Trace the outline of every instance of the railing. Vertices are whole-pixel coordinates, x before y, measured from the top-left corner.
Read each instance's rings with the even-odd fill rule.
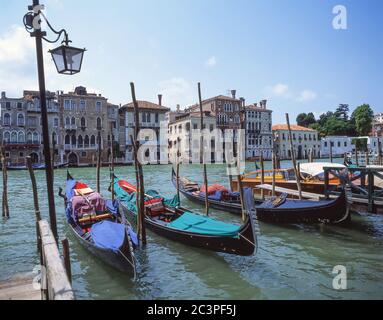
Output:
[[[42,268],[41,277],[41,282],[42,300],[73,300],[75,299],[71,283],[68,274],[68,270],[65,268],[59,252],[58,247],[53,235],[48,222],[44,220],[40,220],[37,224],[38,238],[38,246],[40,253],[40,260]]]
[[[339,195],[339,191],[330,189],[330,174],[339,179],[341,183],[344,187],[348,187],[351,191],[351,195],[353,202],[360,204],[367,205],[368,212],[377,213],[377,205],[383,206],[383,189],[376,186],[374,181],[377,179],[383,181],[383,167],[379,168],[374,168],[358,167],[345,169],[330,167],[324,167],[325,191],[326,198],[332,194]]]

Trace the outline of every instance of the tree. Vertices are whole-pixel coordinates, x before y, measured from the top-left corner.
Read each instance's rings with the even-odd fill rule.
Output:
[[[307,113],[309,114],[303,113],[302,113],[297,116],[297,123],[299,126],[308,127],[313,124],[317,122],[316,121],[315,117],[313,113]]]
[[[374,114],[374,113],[369,104],[364,104],[354,109],[356,110],[352,113],[351,120],[355,125],[355,129],[357,134],[360,136],[366,136],[370,134],[372,129],[372,125]]]
[[[339,119],[344,121],[348,121],[349,105],[347,104],[340,104],[336,110],[335,112],[335,116]]]
[[[298,115],[296,120],[297,124],[297,125],[302,126],[304,126],[305,118],[306,120],[307,115],[306,113],[302,113]]]

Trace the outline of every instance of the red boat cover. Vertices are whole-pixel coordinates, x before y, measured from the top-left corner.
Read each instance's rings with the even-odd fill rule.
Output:
[[[136,187],[128,182],[124,180],[120,180],[119,179],[118,184],[123,190],[129,194],[134,193],[132,192],[136,192]]]
[[[223,186],[218,184],[215,184],[208,187],[208,195],[212,195],[216,193],[216,191],[220,191],[228,193],[229,191],[228,189]],[[201,192],[205,193],[206,187],[205,189],[205,185],[202,185],[200,189]]]

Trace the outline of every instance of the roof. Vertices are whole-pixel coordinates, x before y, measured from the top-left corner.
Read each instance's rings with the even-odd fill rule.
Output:
[[[146,101],[137,101],[139,109],[145,109],[156,110],[166,112],[170,111],[170,109],[164,106],[150,102]],[[122,109],[126,108],[127,109],[134,109],[134,107],[133,102],[132,102],[122,106]]]
[[[193,112],[189,113],[186,113],[175,118],[176,119],[172,121],[168,124],[172,124],[177,123],[181,121],[187,120],[193,118],[201,118],[201,116],[200,112]],[[214,122],[216,118],[216,117],[209,112],[204,112],[204,116],[203,114],[204,120],[209,119],[213,119]]]
[[[246,106],[245,108],[248,112],[248,110],[252,110],[260,112],[272,112],[272,110],[263,108],[259,106],[255,106],[253,103],[252,105]]]
[[[312,129],[296,125],[292,125],[290,126],[292,131],[300,131],[313,132],[317,132],[317,131]],[[277,124],[279,125],[274,125],[272,128],[273,131],[284,130],[288,130],[288,128],[287,124]]]

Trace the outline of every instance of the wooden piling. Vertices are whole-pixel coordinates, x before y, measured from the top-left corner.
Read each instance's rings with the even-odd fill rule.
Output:
[[[8,199],[8,191],[7,187],[8,183],[8,176],[6,159],[5,155],[4,148],[2,145],[0,148],[0,157],[2,168],[3,185],[2,202],[2,215],[5,219],[10,217]]]
[[[358,151],[357,140],[355,143],[355,154],[356,166],[359,167],[359,160]]]
[[[114,139],[113,128],[113,124],[111,124],[111,153],[110,151],[111,159],[111,170],[110,175],[111,185],[112,201],[116,200],[115,199],[114,186],[114,179],[115,173],[114,175],[115,165],[114,144]]]
[[[70,284],[72,284],[72,275],[71,266],[70,255],[69,242],[66,238],[62,240],[63,254],[64,265]]]
[[[177,156],[177,160],[176,175],[176,179],[177,195],[179,202],[180,200],[180,184],[179,180],[180,174],[179,176],[180,168],[180,155],[179,146],[179,142],[178,140]]]
[[[98,139],[97,137],[98,143],[97,159],[96,172],[96,184],[97,192],[99,193],[101,192],[100,185],[100,179],[101,161],[101,152],[102,154],[101,147],[102,140],[101,136],[101,132],[99,130],[98,135]]]
[[[333,163],[333,145],[332,147],[333,142],[330,140],[330,150],[329,148],[330,152],[330,162]]]
[[[369,164],[369,155],[368,151],[366,152],[365,153],[365,165],[368,166]]]
[[[276,191],[275,193],[276,187],[276,156],[274,152],[272,154],[272,197],[275,197]]]
[[[378,138],[378,165],[383,165],[382,149],[382,143],[380,138]]]
[[[263,154],[262,152],[260,157],[261,173],[261,184],[264,185],[265,183],[265,174],[264,161]],[[261,199],[264,200],[265,198],[264,191],[265,190],[261,189]]]
[[[26,159],[28,169],[31,181],[32,187],[33,197],[34,205],[36,220],[38,223],[41,219],[41,212],[40,212],[38,196],[37,185],[35,176],[33,168],[32,163],[31,157],[28,156]]]
[[[299,174],[298,171],[297,166],[294,149],[292,135],[289,117],[289,115],[290,114],[286,113],[286,119],[288,128],[290,144],[292,160],[293,161],[294,171],[295,173],[297,186],[299,194],[299,199],[302,200],[302,191]]]
[[[200,152],[201,162],[202,160],[203,166],[203,172],[205,188],[205,211],[207,216],[209,216],[209,210],[208,191],[207,168],[205,161],[203,144],[204,142],[204,138],[202,134],[203,126],[204,125],[203,116],[202,98],[201,89],[201,85],[202,84],[198,83],[199,108],[200,106],[201,127]]]
[[[146,243],[146,236],[145,219],[145,215],[144,196],[145,198],[143,171],[142,166],[138,159],[139,142],[138,137],[140,128],[139,115],[139,110],[138,103],[136,99],[135,88],[134,83],[130,83],[131,89],[132,98],[134,107],[135,123],[135,141],[134,145],[135,153],[135,163],[138,171],[137,192],[138,190],[137,196],[139,196],[139,204],[138,219],[140,222],[141,229],[140,232],[140,238],[143,245],[147,244]]]

